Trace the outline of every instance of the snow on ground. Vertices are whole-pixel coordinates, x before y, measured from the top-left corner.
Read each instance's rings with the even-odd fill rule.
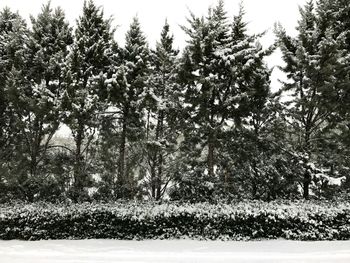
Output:
[[[119,241],[117,240],[78,240],[74,241],[64,240],[36,241],[0,241],[0,263],[59,263],[63,262],[68,263],[87,263],[132,262],[136,263],[147,262],[165,262],[169,263],[178,262],[184,263],[193,262],[205,263],[210,262],[220,263],[227,262],[267,262],[271,263],[276,262],[296,262],[300,263],[307,262],[327,262],[338,263],[342,262],[346,263],[350,262],[350,241],[334,241],[306,242],[275,240],[269,241],[239,242],[176,240]]]

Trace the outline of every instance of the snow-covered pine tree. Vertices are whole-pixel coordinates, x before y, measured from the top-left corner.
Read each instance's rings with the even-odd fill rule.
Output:
[[[146,97],[147,105],[147,111],[146,132],[147,136],[146,141],[146,160],[148,169],[146,176],[143,180],[146,184],[148,193],[152,199],[159,200],[165,192],[171,178],[169,168],[170,163],[173,161],[176,150],[176,141],[178,134],[176,131],[176,123],[178,108],[178,86],[176,83],[176,63],[178,51],[173,48],[173,36],[170,34],[169,25],[166,20],[161,33],[160,41],[156,43],[156,48],[151,54],[152,65]]]
[[[8,8],[4,8],[0,13],[0,168],[1,172],[0,181],[0,185],[5,176],[11,176],[5,180],[8,182],[15,181],[15,174],[19,174],[23,172],[21,163],[23,156],[19,156],[22,138],[20,138],[20,130],[16,123],[18,120],[11,102],[11,95],[12,91],[9,87],[8,79],[10,79],[11,71],[20,71],[23,75],[26,55],[25,46],[28,36],[28,30],[26,24],[18,13],[14,13]],[[13,180],[10,179],[12,176]]]
[[[9,100],[12,106],[12,111],[16,117],[16,125],[22,138],[21,143],[21,150],[16,153],[23,155],[23,161],[21,165],[23,177],[19,186],[28,200],[33,200],[34,196],[40,195],[40,187],[41,181],[38,177],[40,173],[39,168],[45,155],[52,137],[59,125],[58,115],[59,109],[61,74],[61,68],[60,63],[62,63],[67,53],[67,47],[70,43],[70,30],[64,19],[64,13],[59,8],[53,13],[49,5],[45,5],[36,19],[32,18],[32,29],[27,35],[25,39],[24,49],[17,46],[12,46],[19,48],[14,54],[18,52],[17,57],[22,51],[22,58],[17,58],[11,71],[6,83],[9,96]],[[12,39],[14,45],[18,35]],[[20,68],[21,62],[22,60],[22,68]]]
[[[233,163],[240,163],[244,157],[234,151],[235,147],[229,147],[231,143],[235,144],[236,136],[239,141],[242,134],[247,135],[245,131],[247,128],[253,130],[253,136],[258,138],[264,122],[267,118],[267,103],[270,95],[270,77],[271,71],[267,66],[264,59],[274,51],[274,45],[264,50],[258,39],[265,33],[250,36],[247,32],[247,24],[244,20],[244,9],[241,4],[238,14],[234,18],[231,29],[231,32],[227,48],[219,52],[222,67],[226,70],[231,82],[231,92],[227,100],[228,107],[227,112],[228,112],[227,119],[231,121],[226,127],[226,131],[223,138],[232,138],[225,144],[227,146],[220,157],[222,164],[222,180],[224,189],[234,181]],[[255,165],[252,159],[251,166]],[[244,143],[240,145],[245,147]],[[248,168],[252,171],[252,167]],[[261,178],[256,179],[261,181]],[[249,142],[249,139],[245,141]]]
[[[228,132],[227,137],[235,138],[227,142],[224,153],[220,157],[221,165],[227,172],[225,175],[224,193],[226,198],[250,198],[264,200],[272,200],[278,198],[285,198],[292,197],[298,194],[297,181],[294,175],[300,173],[301,168],[298,163],[299,159],[295,158],[289,151],[288,125],[285,117],[285,110],[280,101],[280,93],[268,93],[267,98],[265,89],[269,83],[263,79],[258,85],[264,88],[260,91],[264,93],[264,96],[258,95],[255,102],[251,107],[251,113],[247,117],[243,119],[240,128]]]
[[[119,132],[117,128],[118,126],[111,108],[107,108],[106,113],[101,116],[101,118],[97,138],[91,147],[93,151],[93,156],[91,156],[94,166],[94,173],[98,174],[98,177],[95,178],[95,185],[97,188],[94,194],[93,198],[96,199],[106,200],[110,201],[116,198],[117,188],[116,181],[117,177],[118,167]]]
[[[120,50],[121,56],[121,64],[114,65],[114,74],[108,81],[110,103],[117,109],[117,117],[120,128],[119,153],[117,185],[117,196],[121,198],[132,198],[136,193],[136,187],[135,168],[138,164],[131,164],[139,157],[131,155],[131,143],[138,141],[145,135],[143,129],[144,125],[145,105],[145,97],[147,93],[147,81],[149,77],[149,67],[150,53],[146,39],[142,32],[138,18],[135,16],[126,35],[126,43],[124,48]]]
[[[114,56],[113,51],[115,46],[114,37],[114,31],[111,27],[111,20],[104,18],[103,10],[95,5],[93,1],[89,0],[84,2],[83,13],[78,20],[73,43],[68,60],[65,76],[65,92],[63,100],[63,106],[65,110],[64,119],[64,123],[70,128],[75,142],[74,157],[75,162],[74,169],[74,184],[72,190],[72,198],[76,201],[84,199],[84,188],[88,183],[88,161],[90,146],[98,126],[101,112],[105,109],[106,86],[105,81],[110,68],[110,63]]]
[[[189,158],[197,159],[198,163],[193,162],[194,168],[197,169],[202,166],[200,173],[206,173],[211,180],[215,177],[216,155],[219,145],[217,139],[218,135],[221,131],[222,125],[226,119],[225,104],[221,97],[230,84],[227,81],[227,77],[223,72],[216,52],[225,48],[228,40],[229,28],[224,7],[223,1],[219,1],[216,7],[208,11],[208,16],[200,18],[191,13],[188,19],[189,27],[182,27],[189,38],[188,43],[181,61],[180,83],[184,88],[184,97],[185,115],[187,129],[184,132],[188,153],[192,152],[193,156]]]
[[[336,68],[337,76],[334,87],[334,91],[328,99],[333,101],[331,104],[335,110],[331,120],[336,127],[336,131],[330,135],[328,140],[321,142],[326,147],[329,154],[325,161],[331,165],[332,170],[339,172],[339,176],[347,176],[347,183],[343,185],[349,187],[350,183],[350,178],[348,174],[348,170],[350,166],[350,95],[350,15],[350,6],[348,1],[344,0],[321,0],[317,2],[317,12],[319,23],[322,30],[332,32],[332,36],[335,41],[340,42],[339,49],[343,49],[344,53],[339,61],[343,64],[342,68]]]
[[[10,9],[6,7],[0,13],[0,49],[1,61],[0,65],[1,69],[0,74],[1,86],[1,98],[4,99],[4,88],[7,79],[7,75],[11,70],[14,67],[19,69],[24,67],[25,61],[25,55],[24,49],[25,45],[28,35],[28,30],[25,22],[23,18],[17,13],[13,13]],[[1,106],[7,105],[2,103]]]
[[[335,88],[339,79],[338,71],[343,69],[343,58],[344,54],[341,46],[343,41],[342,37],[334,38],[334,32],[332,28],[326,27],[324,22],[316,15],[313,2],[309,1],[304,7],[300,9],[301,18],[298,23],[298,36],[294,38],[289,37],[286,33],[284,29],[280,27],[276,30],[280,47],[282,52],[282,57],[286,64],[282,69],[287,75],[288,80],[284,85],[284,90],[292,92],[292,100],[287,103],[289,114],[293,121],[292,126],[295,136],[294,148],[295,154],[299,156],[304,166],[304,170],[302,178],[300,181],[302,185],[304,198],[309,198],[309,189],[316,170],[320,171],[321,168],[315,169],[316,160],[321,158],[322,150],[322,145],[319,143],[326,138],[333,126],[334,113],[339,105],[339,103],[333,103],[337,92]]]
[[[336,99],[340,99],[335,102],[340,102],[338,106],[339,110],[340,116],[345,122],[347,126],[348,133],[350,133],[350,88],[350,6],[348,1],[344,0],[336,0],[334,1],[327,1],[330,3],[323,8],[321,5],[318,9],[320,20],[324,20],[328,21],[328,28],[332,35],[335,40],[340,43],[339,48],[343,48],[345,52],[339,62],[343,63],[344,67],[340,71],[338,68],[338,76],[336,88],[338,90]],[[320,1],[319,5],[325,1]],[[326,15],[330,13],[329,17]],[[324,18],[323,14],[326,14]]]
[[[227,137],[227,131],[233,129],[240,124],[242,118],[250,114],[250,106],[255,103],[257,96],[266,97],[266,93],[258,91],[266,89],[266,84],[259,86],[257,78],[266,79],[265,74],[270,74],[263,62],[264,57],[272,53],[272,48],[264,50],[257,40],[259,36],[246,34],[246,24],[243,20],[244,12],[242,6],[231,27],[229,26],[222,1],[219,1],[216,7],[209,10],[207,18],[197,18],[192,14],[189,20],[190,26],[183,28],[190,38],[182,59],[182,65],[183,69],[180,73],[181,81],[185,88],[185,104],[189,129],[184,131],[189,152],[194,153],[193,149],[197,149],[197,155],[199,162],[204,156],[206,163],[206,169],[198,172],[206,174],[214,182],[219,178],[224,181],[226,172],[219,164],[219,157],[227,140],[234,139]],[[198,162],[191,165],[198,168]],[[190,158],[195,160],[194,156]]]
[[[61,8],[57,8],[53,11],[48,3],[42,7],[41,13],[38,14],[37,18],[31,17],[32,26],[27,45],[28,58],[26,66],[27,70],[27,80],[31,87],[31,91],[23,97],[19,106],[20,114],[23,119],[23,132],[26,138],[26,144],[30,158],[30,173],[33,177],[38,173],[37,169],[46,153],[52,137],[59,127],[60,121],[61,103],[62,93],[63,69],[69,46],[72,42],[71,29],[65,19],[64,13]]]

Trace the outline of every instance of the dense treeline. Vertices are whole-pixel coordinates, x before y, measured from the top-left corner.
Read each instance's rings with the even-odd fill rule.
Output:
[[[242,198],[269,200],[280,198],[347,198],[350,184],[350,4],[345,0],[320,0],[316,3],[308,2],[300,11],[296,37],[290,37],[281,25],[275,26],[276,44],[265,49],[258,41],[264,34],[248,34],[242,5],[233,20],[229,19],[221,0],[204,17],[198,17],[191,12],[183,29],[187,36],[187,45],[180,51],[175,49],[170,28],[166,20],[155,49],[150,49],[137,17],[132,20],[123,48],[116,43],[111,20],[104,17],[103,10],[91,1],[85,2],[82,13],[73,29],[66,20],[63,10],[45,5],[37,17],[31,17],[30,26],[16,13],[5,7],[0,14],[0,200],[20,199],[29,201],[44,200],[71,200],[75,202],[94,200],[134,199],[208,201]],[[270,86],[271,70],[264,60],[277,49],[281,50],[284,65],[281,69],[288,79],[278,92],[272,92]],[[59,138],[55,135],[62,125],[69,126],[71,138]]]

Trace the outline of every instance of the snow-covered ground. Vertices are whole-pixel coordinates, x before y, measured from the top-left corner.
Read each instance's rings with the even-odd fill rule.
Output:
[[[213,262],[267,262],[271,263],[276,262],[296,262],[300,263],[307,262],[329,262],[336,263],[343,262],[350,263],[350,241],[314,242],[280,241],[282,240],[266,241],[241,242],[204,241],[182,240],[129,241],[107,240],[80,240],[76,241],[60,240],[51,240],[49,241],[0,241],[0,263],[56,263],[60,262],[71,263],[94,262],[92,263],[127,262],[132,262],[136,263],[147,262],[179,262],[183,263],[192,262],[198,262],[202,263]]]

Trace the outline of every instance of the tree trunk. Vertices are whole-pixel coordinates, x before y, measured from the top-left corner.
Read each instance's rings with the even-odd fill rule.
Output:
[[[147,148],[147,152],[148,164],[150,168],[150,183],[151,197],[154,201],[156,197],[156,181],[157,173],[156,175],[157,159],[157,155],[158,149],[154,147],[153,148],[153,145]],[[150,138],[150,115],[151,111],[148,107],[147,113],[146,134],[146,141],[148,142]],[[159,121],[157,124],[155,139],[157,142],[158,138],[158,129]]]
[[[209,135],[208,142],[208,161],[207,159],[208,167],[208,173],[210,177],[213,177],[214,175],[214,152],[215,148],[214,143],[214,135],[212,131],[211,131]]]
[[[253,159],[252,164],[253,175],[252,182],[252,198],[254,199],[258,199],[258,182],[259,174],[256,163]]]
[[[162,176],[163,168],[162,170],[163,162],[163,153],[161,148],[156,150],[155,158],[156,162],[157,172],[156,170],[155,185],[155,200],[159,200],[161,197],[161,192]],[[158,141],[162,138],[163,138],[164,115],[164,111],[160,110],[158,115],[158,119],[156,131],[156,141]]]
[[[30,161],[30,174],[31,178],[35,178],[37,173],[37,157],[36,150],[35,147],[32,151]]]
[[[30,143],[32,144],[30,148],[31,148],[31,152],[30,169],[30,174],[33,179],[36,176],[37,172],[37,162],[40,149],[41,137],[41,129],[42,127],[39,122],[37,118],[35,118],[33,130],[34,137],[33,135],[33,141]]]
[[[311,182],[311,175],[308,169],[307,162],[309,161],[310,157],[310,130],[307,125],[307,127],[305,129],[305,150],[308,155],[306,160],[305,161],[305,169],[303,177],[303,198],[307,200],[309,199],[309,189]]]
[[[126,140],[127,130],[126,132],[127,126],[127,115],[125,114],[123,118],[123,120],[121,138],[119,150],[119,158],[118,177],[118,181],[120,197],[125,199],[126,195],[127,181],[125,177],[125,162],[126,144]]]
[[[309,171],[306,170],[304,174],[303,187],[303,198],[307,200],[309,199],[309,187],[311,183],[311,176],[309,172]]]
[[[151,166],[151,171],[150,169],[151,177],[151,196],[154,201],[156,198],[156,171],[155,166],[157,166],[153,163]]]
[[[38,169],[38,163],[40,151],[41,137],[42,130],[42,126],[40,122],[37,118],[35,118],[33,130],[33,140],[29,143],[32,144],[28,147],[31,149],[30,154],[30,166],[29,168],[30,176],[23,182],[26,188],[26,197],[29,202],[33,202],[34,200],[35,191],[38,190],[33,187],[32,180],[36,178],[37,177]]]
[[[228,172],[225,168],[224,173],[224,193],[227,194],[229,193],[229,183],[228,179],[229,175],[228,177]]]
[[[155,198],[156,200],[160,200],[161,198],[161,194],[162,176],[163,156],[161,152],[160,152],[158,156],[158,171],[156,185],[156,194]]]
[[[83,164],[82,147],[84,136],[84,126],[80,120],[79,121],[77,133],[75,139],[76,146],[75,153],[74,174],[74,188],[75,193],[74,195],[76,200],[74,201],[79,201],[79,199],[82,193],[84,185],[84,181]]]

